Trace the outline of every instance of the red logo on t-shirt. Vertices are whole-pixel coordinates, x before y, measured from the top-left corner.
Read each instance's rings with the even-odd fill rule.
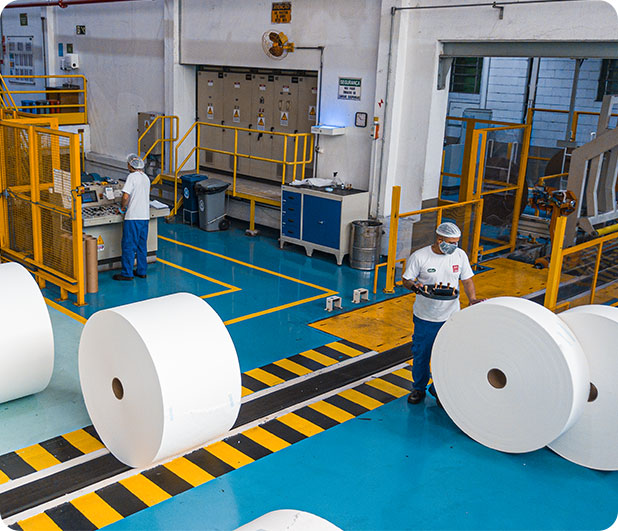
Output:
[[[453,273],[458,273],[459,271],[459,265],[456,264],[452,266]]]

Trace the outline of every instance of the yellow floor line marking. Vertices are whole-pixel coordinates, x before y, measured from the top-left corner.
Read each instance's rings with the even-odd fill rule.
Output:
[[[228,325],[272,313],[285,309],[300,305],[317,300],[336,294],[337,292],[329,290],[322,294],[290,303],[265,310],[251,314],[229,320],[224,322],[224,324]]]
[[[355,417],[351,414],[338,407],[326,402],[322,401],[307,406],[315,410],[340,423],[342,423]]]
[[[309,350],[300,354],[301,355],[319,363],[325,366],[329,366],[337,363],[337,361],[325,355],[320,353],[313,350]]]
[[[235,263],[288,280],[314,288],[327,292],[329,292],[329,289],[298,279],[270,270],[229,257],[188,244],[163,236],[159,235],[158,238],[207,254]]]
[[[104,445],[97,439],[84,430],[80,429],[63,435],[63,438],[76,448],[86,454],[104,448]]]
[[[284,380],[278,377],[267,372],[260,368],[256,368],[246,372],[245,374],[269,386],[273,386],[284,382]]]
[[[276,452],[287,447],[291,444],[262,428],[258,426],[243,433],[247,437],[272,452]]]
[[[10,481],[10,478],[5,474],[1,471],[0,472],[0,484],[6,483],[6,482]]]
[[[74,319],[82,324],[85,324],[87,320],[86,318],[78,314],[71,311],[59,304],[45,297],[45,300],[48,306],[49,306]]]
[[[195,487],[214,479],[214,476],[205,471],[184,457],[181,457],[163,465],[168,469],[190,484]]]
[[[119,482],[148,506],[152,506],[165,500],[171,498],[171,496],[143,475],[139,474],[121,480]]]
[[[407,394],[409,394],[410,391],[386,381],[379,378],[365,382],[370,386],[385,392],[398,398]]]
[[[61,463],[60,461],[38,444],[37,444],[16,451],[15,453],[36,470],[38,471]]]
[[[363,352],[348,346],[337,341],[338,342],[333,342],[326,345],[326,346],[345,354],[351,357],[355,357],[363,354]]]
[[[43,512],[27,519],[19,521],[19,526],[25,531],[63,531],[47,514]]]
[[[207,447],[206,450],[236,469],[255,461],[245,454],[223,441],[220,441]]]
[[[400,369],[391,373],[397,376],[401,377],[409,381],[412,381],[412,374],[410,370],[403,368],[405,369]]]
[[[70,503],[76,508],[99,529],[122,519],[124,517],[114,509],[94,492],[81,496]]]
[[[278,361],[274,362],[274,364],[295,374],[299,376],[311,373],[311,370],[303,366],[288,359],[283,359]]]
[[[254,392],[248,389],[243,386],[242,388],[241,386],[241,397],[243,397],[253,393]]]
[[[222,286],[228,288],[228,292],[239,291],[242,290],[237,287],[215,279],[202,274],[184,267],[160,258],[157,258],[157,261],[165,265],[175,268],[192,275],[206,280]]]
[[[322,428],[299,416],[294,413],[290,413],[278,418],[278,420],[288,426],[302,434],[308,437],[315,435],[324,431]]]
[[[352,389],[348,389],[338,394],[341,396],[370,410],[372,410],[383,405],[381,402],[359,392],[359,391]]]

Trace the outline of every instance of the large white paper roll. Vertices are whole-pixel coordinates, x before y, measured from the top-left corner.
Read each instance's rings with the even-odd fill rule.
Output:
[[[236,529],[236,531],[341,531],[341,529],[330,522],[313,514],[302,511],[285,509],[270,512]]]
[[[22,266],[16,263],[0,264],[0,292],[2,300],[0,307],[0,403],[36,393],[45,389],[49,383],[52,375],[54,363],[54,342],[51,321],[42,293],[31,274]]]
[[[581,417],[572,427],[549,445],[551,449],[563,457],[573,462],[593,469],[609,471],[618,470],[618,308],[596,305],[590,305],[574,308],[558,315],[569,326],[583,347],[590,369],[590,392]]]
[[[236,420],[240,406],[241,386],[239,363],[232,339],[218,315],[204,300],[187,293],[179,293],[97,312],[87,322],[82,333],[79,350],[79,375],[86,406],[92,421],[103,442],[116,458],[132,467],[143,467],[202,444],[228,431]]]
[[[589,381],[588,367],[582,347],[568,327],[551,311],[528,300],[510,297],[499,297],[467,308],[454,314],[442,327],[435,341],[432,353],[432,372],[437,392],[446,412],[462,431],[481,444],[502,451],[516,453],[532,451],[547,445],[574,424],[581,413],[588,395]]]

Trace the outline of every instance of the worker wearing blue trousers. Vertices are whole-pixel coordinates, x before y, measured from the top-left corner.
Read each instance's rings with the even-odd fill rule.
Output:
[[[124,215],[122,242],[122,272],[113,276],[113,280],[130,281],[136,276],[140,278],[147,278],[147,248],[148,226],[150,214],[150,178],[142,171],[145,165],[143,160],[137,154],[130,154],[127,158],[129,173],[122,191],[120,213]],[[135,260],[138,266],[133,270]]]
[[[481,302],[476,296],[473,273],[466,253],[458,247],[462,231],[453,223],[447,222],[439,225],[436,230],[436,238],[433,244],[415,251],[410,257],[407,268],[403,274],[403,286],[415,292],[429,284],[458,287],[460,279],[470,304]],[[459,297],[449,300],[437,300],[418,294],[413,305],[413,317],[414,329],[412,339],[412,364],[413,388],[408,398],[408,403],[417,404],[424,400],[428,383],[431,377],[430,368],[431,352],[436,337],[441,327],[453,313],[460,309]],[[428,390],[436,399],[437,403],[441,406],[433,383]]]

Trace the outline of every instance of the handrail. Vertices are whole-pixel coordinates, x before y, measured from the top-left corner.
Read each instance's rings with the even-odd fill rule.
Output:
[[[282,184],[285,183],[287,166],[293,166],[292,182],[296,179],[298,165],[302,165],[302,171],[304,176],[305,167],[313,161],[313,147],[314,137],[312,133],[285,133],[274,131],[263,132],[265,134],[282,137],[284,141],[282,159],[272,159],[238,152],[238,132],[258,133],[262,131],[254,129],[201,122],[195,122],[175,145],[175,158],[177,165],[174,172],[174,196],[175,204],[169,216],[176,215],[183,198],[178,199],[178,192],[177,188],[180,172],[189,159],[197,152],[205,151],[234,157],[232,192],[233,197],[237,197],[236,184],[238,165],[238,158],[270,162],[283,165],[282,176]],[[200,132],[202,126],[234,130],[234,151],[230,151],[203,147],[200,144],[201,137]],[[182,162],[178,164],[179,157],[178,152],[185,141],[196,128],[196,144]],[[294,157],[292,161],[287,161],[288,149],[288,138],[295,139]],[[304,138],[302,160],[296,160],[298,153],[298,142],[300,138]],[[310,138],[310,143],[306,140]]]
[[[569,128],[569,138],[573,143],[576,139],[580,116],[600,116],[600,112],[594,111],[576,111],[573,112],[572,124],[566,124]],[[569,114],[570,110],[541,108],[532,107],[528,109],[526,123],[533,124],[534,114],[536,112],[563,114]],[[610,114],[610,117],[618,117],[617,113]]]
[[[379,264],[374,268],[374,274],[377,275],[378,268],[386,264],[386,284],[383,293],[393,293],[395,285],[395,271],[396,263],[400,261],[396,257],[396,250],[398,234],[399,219],[428,213],[437,212],[436,225],[440,224],[445,210],[469,206],[472,209],[475,204],[477,208],[470,239],[466,238],[470,233],[470,228],[467,224],[470,220],[470,214],[466,213],[466,218],[462,231],[465,241],[471,241],[470,264],[477,264],[480,250],[480,237],[482,222],[483,205],[484,201],[482,197],[460,202],[401,213],[399,212],[401,191],[401,186],[392,186],[391,213],[389,229],[389,240],[387,262]]]
[[[2,85],[0,92],[0,100],[2,107],[6,109],[11,108],[18,110],[12,96],[11,92],[5,82],[4,77],[0,73],[0,81]],[[4,100],[4,96],[6,95],[10,101],[12,105],[10,107]]]
[[[173,147],[173,143],[178,140],[179,130],[179,117],[174,115],[158,115],[149,125],[138,139],[138,153],[141,157],[141,143],[143,139],[154,125],[160,120],[162,122],[161,127],[161,138],[157,139],[145,153],[142,158],[145,160],[155,147],[159,144],[163,145],[167,142],[169,142],[171,148]],[[168,170],[173,173],[174,170],[174,154],[173,149],[169,150],[169,165]],[[172,137],[168,138],[164,138],[165,130],[165,120],[170,119],[170,130]],[[164,169],[162,165],[162,171]]]
[[[41,114],[56,113],[49,111],[59,110],[64,108],[81,109],[77,111],[64,113],[58,112],[61,123],[66,124],[87,123],[87,80],[85,76],[81,74],[43,75],[21,75],[3,75],[3,81],[4,89],[2,93],[6,92],[10,95],[14,95],[39,94],[43,95],[59,93],[68,94],[72,93],[79,94],[83,94],[83,103],[70,103],[66,104],[54,103],[49,103],[50,100],[46,100],[47,103],[42,105],[25,105],[21,104],[17,105],[11,97],[15,109],[28,109],[33,111],[42,110]],[[61,87],[51,87],[43,89],[15,90],[9,91],[4,80],[17,79],[41,79],[49,80],[54,79],[73,79],[82,81],[82,88],[72,89]],[[35,111],[28,114],[37,114]]]

